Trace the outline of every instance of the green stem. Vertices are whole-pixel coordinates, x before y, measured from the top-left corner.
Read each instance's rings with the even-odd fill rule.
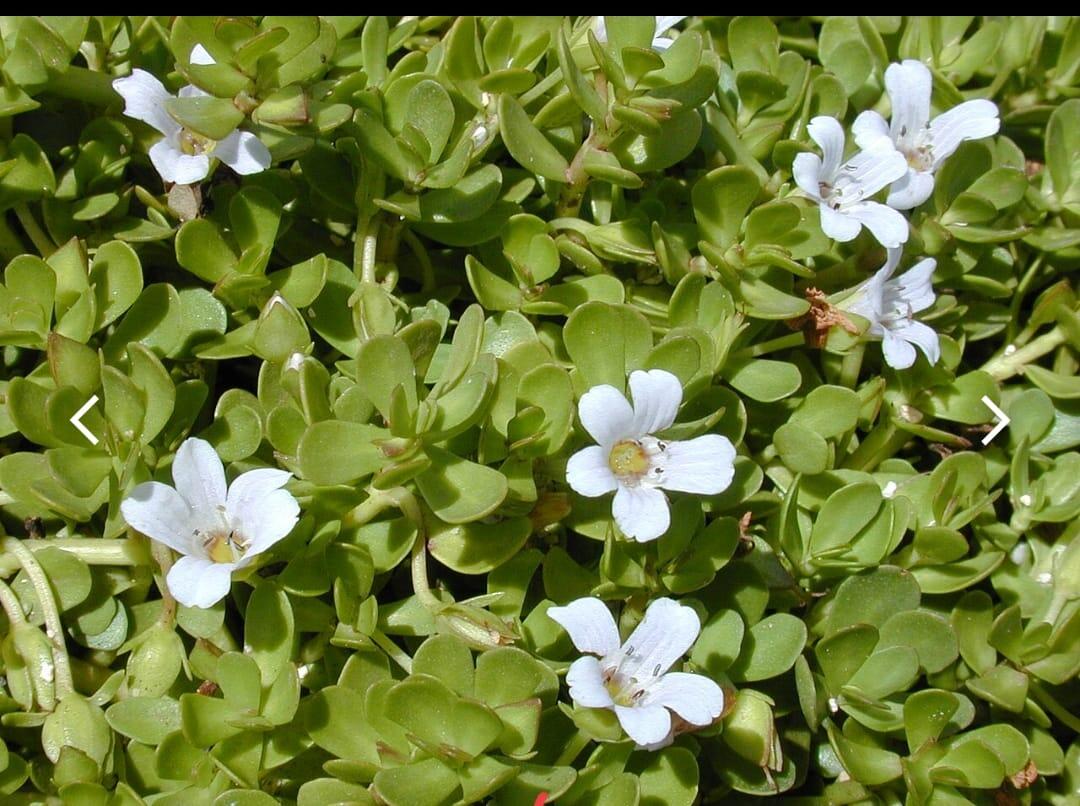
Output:
[[[42,92],[52,95],[104,107],[119,104],[121,98],[112,87],[113,76],[104,73],[70,65],[66,70],[50,79]]]
[[[382,632],[376,629],[371,632],[370,637],[375,644],[381,649],[404,670],[406,674],[411,674],[412,670],[412,658]]]
[[[543,96],[552,88],[559,84],[562,79],[561,67],[556,67],[552,72],[527,91],[520,96],[518,100],[522,106],[527,108],[533,101]]]
[[[593,120],[588,136],[576,153],[566,172],[567,185],[563,189],[555,213],[555,217],[577,217],[590,179],[585,170],[585,161],[592,152],[605,150],[616,132],[617,124],[613,126],[613,121],[608,120]],[[596,81],[596,88],[606,105],[607,87],[602,75],[598,75]]]
[[[587,745],[590,740],[589,737],[579,730],[575,734],[567,743],[564,749],[555,762],[555,766],[566,766],[570,765]]]
[[[431,590],[427,568],[426,541],[426,535],[424,529],[419,527],[412,551],[411,574],[414,592],[420,601],[429,611],[436,612],[442,609],[444,605],[434,594]]]
[[[843,356],[840,373],[839,385],[852,389],[856,387],[865,352],[865,342],[860,342],[847,353]]]
[[[26,623],[25,614],[19,601],[16,595],[8,585],[2,580],[0,580],[0,605],[4,610],[11,625],[14,626]]]
[[[16,557],[33,586],[40,605],[46,628],[46,634],[53,646],[53,652],[55,675],[55,685],[58,699],[74,691],[74,687],[65,643],[63,627],[48,579],[30,549],[16,538],[7,536],[0,542],[6,553],[11,553]]]
[[[372,214],[366,211],[359,214],[357,223],[354,248],[354,271],[360,278],[361,282],[370,283],[376,283],[376,257],[379,223],[377,214]]]
[[[984,364],[981,370],[989,374],[997,381],[1002,381],[1022,372],[1025,367],[1065,343],[1066,335],[1061,326],[1057,325],[1050,331],[1034,339],[1024,346],[1008,354],[1003,352]]]
[[[24,203],[15,205],[14,211],[25,233],[30,239],[41,256],[45,259],[55,252],[57,247],[41,227],[27,205]]]
[[[872,430],[858,447],[847,459],[844,463],[845,468],[870,472],[874,470],[882,461],[892,456],[910,439],[910,435],[896,426],[891,419],[885,419]]]
[[[342,525],[346,527],[357,527],[367,524],[385,510],[396,505],[396,501],[392,491],[369,490],[368,489],[368,498],[345,515],[342,520]]]
[[[158,585],[162,598],[163,604],[159,620],[163,624],[171,628],[174,622],[177,607],[177,603],[168,588],[166,578],[174,562],[172,551],[169,547],[156,541],[150,541],[150,553],[157,562],[160,568],[160,579]]]
[[[757,357],[772,352],[801,346],[806,342],[802,332],[795,332],[771,339],[741,350],[729,357],[735,360],[739,360]]]
[[[20,544],[29,551],[35,552],[48,547],[57,548],[73,554],[89,565],[130,567],[147,564],[150,557],[145,545],[135,539],[119,539],[107,540],[99,538],[56,538],[45,540],[33,540]],[[0,577],[7,577],[19,570],[21,564],[16,557],[9,554],[0,555]]]
[[[1043,255],[1038,255],[1030,264],[1019,281],[1010,306],[1010,319],[1007,329],[1007,336],[1006,343],[1015,343],[1019,326],[1024,318],[1020,316],[1020,310],[1030,287],[1034,282],[1042,267],[1043,261]]]
[[[1032,679],[1029,684],[1029,688],[1041,705],[1050,712],[1063,724],[1076,733],[1080,733],[1080,718],[1078,718],[1058,703],[1054,697],[1043,688],[1041,684]]]

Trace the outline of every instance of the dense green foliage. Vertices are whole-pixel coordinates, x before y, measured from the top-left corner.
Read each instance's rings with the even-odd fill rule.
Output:
[[[0,790],[4,803],[123,804],[531,804],[540,792],[566,806],[677,806],[781,795],[800,803],[1076,803],[1080,793],[1080,304],[1080,22],[1075,18],[686,18],[662,45],[651,17],[607,18],[602,42],[592,17],[4,17],[0,17],[0,516]],[[886,262],[870,231],[842,244],[823,234],[820,209],[792,181],[796,155],[817,151],[806,125],[823,114],[850,126],[864,109],[890,114],[884,71],[905,58],[931,67],[935,114],[977,97],[997,103],[1001,132],[965,142],[938,168],[931,197],[910,212],[903,266],[934,257],[935,304],[917,315],[940,336],[940,360],[894,370],[860,318],[833,306]],[[172,552],[126,526],[119,505],[140,482],[170,482],[174,454],[189,435],[211,442],[232,477],[259,466],[290,470],[301,519],[290,535],[233,575],[230,595],[209,609],[179,606],[164,583]],[[567,486],[567,458],[593,441],[581,426],[577,401],[598,383],[623,388],[633,369],[667,369],[684,385],[684,403],[666,440],[721,434],[735,444],[734,481],[718,495],[671,494],[672,527],[656,541],[632,542],[613,525],[611,497],[583,498]],[[625,637],[656,598],[670,597],[698,612],[702,633],[678,668],[710,677],[725,691],[723,717],[659,750],[634,749],[612,711],[575,705],[561,676],[580,654],[546,610],[592,594],[609,602]],[[147,156],[162,134],[129,115],[112,82],[139,67],[173,91],[198,86],[163,106],[193,154],[245,129],[269,148],[271,167],[242,176],[215,162],[205,182],[165,184]],[[984,395],[1012,417],[1008,428],[983,445],[994,419]],[[69,420],[93,394],[100,398],[83,419],[94,445]]]

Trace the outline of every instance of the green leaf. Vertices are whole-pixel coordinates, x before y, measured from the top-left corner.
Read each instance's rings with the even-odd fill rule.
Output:
[[[212,140],[220,141],[230,134],[244,119],[243,113],[229,100],[207,96],[195,97],[169,98],[166,102],[166,108],[170,115],[182,126],[196,133]]]
[[[279,677],[284,666],[290,659],[292,651],[294,623],[293,611],[287,594],[272,584],[265,583],[257,586],[249,599],[245,613],[245,645],[258,666],[263,686],[267,686]]]
[[[557,182],[566,182],[569,163],[539,130],[517,100],[511,95],[505,94],[500,97],[498,107],[499,128],[503,140],[512,157],[521,165],[528,170],[547,179]]]
[[[427,504],[440,519],[451,524],[460,524],[481,519],[489,515],[502,503],[509,489],[507,478],[497,470],[462,458],[434,446],[429,446],[426,450],[432,465],[416,478],[417,485]]]
[[[372,425],[334,420],[325,420],[310,425],[301,437],[297,450],[297,456],[302,477],[317,484],[329,485],[351,483],[370,475],[380,469],[387,460],[375,442],[388,438],[390,434],[385,430]]]
[[[752,682],[776,677],[790,669],[804,648],[807,637],[806,625],[801,619],[786,613],[776,613],[751,626],[744,638],[739,658],[727,672],[734,680]]]
[[[599,302],[590,302],[574,310],[567,319],[563,334],[566,347],[584,381],[585,388],[605,383],[623,390],[629,371],[642,367],[652,344],[652,335],[647,321],[637,310],[624,306],[617,306]]]
[[[157,746],[168,734],[180,729],[181,724],[179,702],[169,697],[152,698],[144,697],[133,697],[113,704],[105,713],[105,718],[113,729],[127,737],[142,743]]]

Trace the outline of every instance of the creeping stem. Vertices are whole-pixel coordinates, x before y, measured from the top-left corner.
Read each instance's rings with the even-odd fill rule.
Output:
[[[65,644],[63,628],[49,582],[43,570],[31,551],[19,539],[8,536],[2,539],[2,546],[5,552],[14,555],[30,580],[40,604],[46,628],[46,633],[52,644],[54,662],[56,691],[59,698],[74,691],[69,660]]]
[[[981,369],[999,382],[1007,379],[1023,371],[1025,367],[1065,343],[1066,335],[1061,326],[1057,325],[1050,331],[1034,339],[1027,344],[1008,354],[1002,353],[988,361]]]
[[[76,556],[88,565],[123,566],[136,566],[145,564],[149,558],[146,546],[140,541],[129,539],[104,540],[99,538],[86,538],[73,537],[31,541],[21,544],[26,551],[34,552],[49,547],[60,549]],[[0,558],[0,576],[9,576],[21,567],[19,560],[13,554],[2,554]]]
[[[397,487],[387,490],[369,490],[369,497],[345,516],[343,523],[348,526],[359,526],[369,522],[384,510],[392,507],[398,509],[415,525],[417,533],[412,552],[411,570],[414,592],[424,606],[433,611],[440,609],[444,606],[431,590],[427,569],[426,542],[426,531],[421,510],[413,493],[404,487]]]

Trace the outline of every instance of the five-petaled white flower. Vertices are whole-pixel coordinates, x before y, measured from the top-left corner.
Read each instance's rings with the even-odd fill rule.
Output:
[[[883,188],[904,176],[908,166],[904,157],[888,144],[862,151],[843,162],[845,135],[841,124],[834,117],[818,116],[810,121],[807,131],[822,150],[822,156],[807,152],[798,154],[793,161],[793,176],[800,189],[819,204],[822,230],[830,237],[841,242],[853,241],[864,224],[882,245],[892,248],[907,241],[909,224],[903,215],[884,204],[872,201],[871,197]]]
[[[914,314],[933,306],[935,299],[931,278],[936,266],[935,259],[924,259],[897,278],[891,278],[901,259],[902,249],[889,249],[886,263],[875,275],[856,288],[849,301],[839,303],[841,307],[870,321],[867,333],[883,340],[882,348],[886,362],[895,369],[906,369],[914,364],[916,358],[915,345],[922,350],[931,365],[935,364],[941,355],[938,335],[934,329],[914,319]]]
[[[661,36],[687,17],[685,16],[655,16],[655,23],[654,34],[651,44],[651,48],[658,51],[665,51],[675,42],[672,38]],[[603,16],[596,16],[593,30],[599,42],[607,42],[606,22]]]
[[[880,114],[872,110],[863,111],[855,120],[852,130],[855,139],[860,147],[870,149],[884,147],[897,149],[908,162],[907,172],[891,186],[887,204],[899,210],[908,210],[920,205],[931,195],[934,185],[934,173],[963,141],[991,136],[999,130],[998,108],[994,103],[985,99],[966,101],[930,120],[932,75],[925,65],[915,59],[889,65],[885,73],[885,83],[892,106],[891,124],[887,124]]]
[[[270,152],[257,136],[249,132],[235,130],[220,141],[214,141],[186,128],[171,116],[166,105],[173,97],[156,77],[142,69],[134,69],[130,76],[114,80],[112,86],[125,102],[124,115],[143,121],[165,136],[149,149],[150,160],[164,181],[179,184],[192,184],[205,179],[210,172],[211,156],[219,159],[239,174],[246,175],[261,172],[271,164]],[[191,64],[214,64],[212,57],[200,44],[191,51]],[[204,91],[191,85],[179,89],[179,98],[192,98],[208,95]]]
[[[609,385],[594,386],[582,396],[579,405],[580,422],[599,445],[584,448],[569,458],[566,471],[568,483],[579,495],[597,497],[614,491],[613,516],[620,529],[628,538],[641,542],[657,539],[669,529],[670,513],[664,490],[710,495],[725,490],[733,480],[735,449],[725,436],[709,434],[685,441],[667,441],[653,435],[673,425],[682,397],[682,386],[677,377],[664,370],[633,371],[629,378],[633,407],[619,390]]]
[[[579,651],[589,653],[573,662],[566,675],[571,697],[581,707],[613,709],[626,734],[642,747],[656,749],[670,743],[674,731],[671,711],[690,725],[702,727],[710,724],[723,713],[724,693],[717,683],[703,675],[668,671],[692,646],[700,631],[700,621],[694,610],[665,597],[650,603],[644,618],[625,643],[620,645],[620,637],[612,614],[601,600],[587,596],[562,607],[551,607],[546,614],[564,628]]]
[[[139,484],[121,504],[122,515],[132,528],[184,555],[170,569],[166,582],[172,597],[185,606],[208,608],[229,593],[232,570],[248,567],[253,559],[290,533],[298,519],[299,506],[292,494],[282,488],[292,476],[288,472],[271,468],[255,469],[239,475],[227,489],[223,465],[213,447],[204,440],[189,437],[178,449],[172,469],[175,488],[155,481]]]

